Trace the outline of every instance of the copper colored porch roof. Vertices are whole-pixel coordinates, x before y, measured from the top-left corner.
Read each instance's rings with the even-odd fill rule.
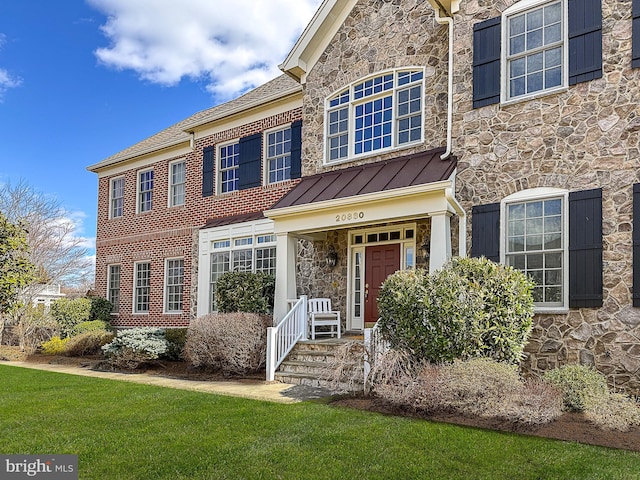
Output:
[[[326,172],[302,178],[301,182],[277,202],[272,209],[302,205],[318,202],[379,192],[431,183],[448,179],[456,167],[457,161],[454,156],[442,161],[439,156],[445,151],[441,148],[397,158],[358,166]]]
[[[208,219],[206,223],[202,228],[203,229],[232,225],[237,223],[241,223],[246,222],[264,219],[265,217],[262,211],[261,211],[244,214],[217,218]]]

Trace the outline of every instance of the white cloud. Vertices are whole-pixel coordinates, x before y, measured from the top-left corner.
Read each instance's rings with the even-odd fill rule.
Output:
[[[11,76],[7,70],[0,68],[0,102],[2,102],[4,95],[8,89],[17,87],[22,83],[21,79]],[[0,33],[0,50],[6,42],[6,35]]]
[[[95,53],[102,63],[118,69],[131,69],[138,73],[143,80],[165,85],[175,85],[185,78],[207,82],[207,88],[219,101],[228,99],[279,75],[277,65],[282,62],[322,0],[180,0],[88,0],[90,4],[108,16],[107,21],[101,28],[110,43],[109,47],[98,48]]]

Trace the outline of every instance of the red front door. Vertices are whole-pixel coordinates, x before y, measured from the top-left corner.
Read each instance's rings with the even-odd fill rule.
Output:
[[[387,277],[400,269],[400,244],[391,244],[389,245],[378,245],[366,247],[365,258],[365,323],[374,322],[378,321],[378,313],[377,300],[381,284]]]

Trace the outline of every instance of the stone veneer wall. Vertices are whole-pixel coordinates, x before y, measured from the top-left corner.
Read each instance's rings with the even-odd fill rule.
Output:
[[[569,87],[568,91],[502,107],[494,105],[472,110],[472,24],[499,15],[512,1],[469,0],[461,3],[461,12],[455,16],[455,78],[453,151],[459,158],[456,195],[468,213],[473,205],[497,202],[511,193],[535,187],[554,187],[574,191],[595,188],[603,189],[603,217],[604,303],[602,308],[572,309],[568,315],[536,315],[532,339],[526,349],[525,370],[536,373],[568,363],[592,365],[608,376],[610,384],[635,392],[640,391],[640,309],[631,307],[632,269],[632,184],[639,181],[640,70],[631,70],[631,1],[603,0],[603,78]]]
[[[344,168],[345,163],[323,168],[324,130],[324,108],[326,98],[352,82],[377,72],[398,67],[425,66],[426,90],[424,98],[425,124],[425,143],[390,153],[363,158],[348,165],[367,163],[442,146],[446,137],[447,92],[447,28],[436,23],[432,9],[427,2],[419,0],[394,1],[390,0],[369,0],[358,2],[351,14],[307,77],[303,95],[303,175],[311,175],[327,169]]]

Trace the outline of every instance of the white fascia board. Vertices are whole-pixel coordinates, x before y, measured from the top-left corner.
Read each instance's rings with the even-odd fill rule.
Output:
[[[304,83],[304,77],[313,67],[318,59],[356,4],[358,0],[325,0],[318,9],[316,13],[288,55],[279,68],[295,79]]]
[[[418,216],[424,216],[449,210],[448,200],[445,193],[452,185],[451,179],[427,184],[390,190],[307,204],[268,210],[263,213],[275,222],[275,233],[292,232],[305,234],[319,231],[353,227],[358,225],[371,224],[390,219],[410,218]]]

